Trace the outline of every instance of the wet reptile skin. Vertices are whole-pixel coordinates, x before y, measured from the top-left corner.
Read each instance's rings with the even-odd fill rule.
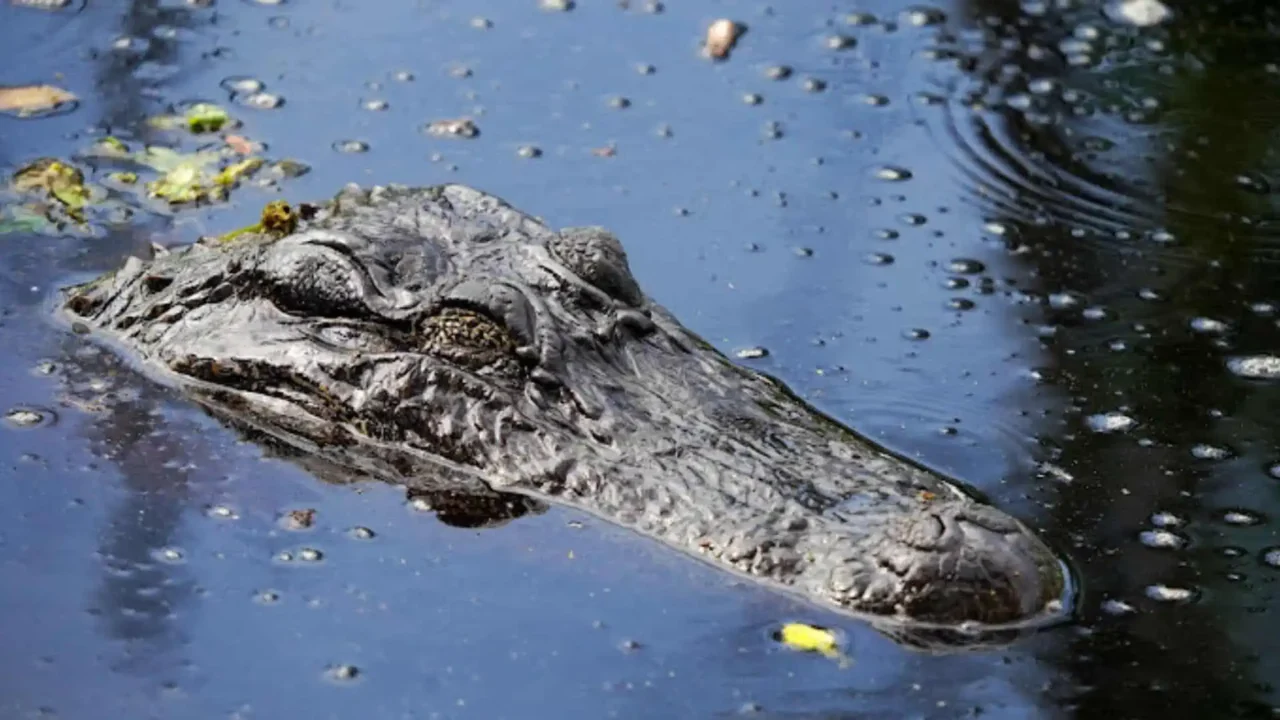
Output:
[[[79,328],[135,358],[224,419],[266,433],[302,453],[467,505],[507,494],[579,508],[747,576],[897,630],[1017,624],[1059,614],[1068,583],[1059,560],[1032,532],[1010,516],[972,499],[942,478],[879,449],[798,399],[777,381],[736,365],[648,298],[634,281],[618,239],[601,228],[552,229],[494,197],[460,185],[426,188],[350,186],[323,206],[304,206],[298,229],[281,239],[251,232],[226,241],[206,241],[144,261],[133,257],[116,273],[65,291],[64,310]]]

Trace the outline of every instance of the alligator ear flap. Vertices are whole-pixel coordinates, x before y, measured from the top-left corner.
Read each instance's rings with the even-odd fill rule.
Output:
[[[559,261],[580,278],[606,293],[614,299],[633,307],[642,307],[645,301],[643,294],[631,273],[626,254],[618,238],[606,229],[599,227],[564,228],[548,241],[548,249]]]

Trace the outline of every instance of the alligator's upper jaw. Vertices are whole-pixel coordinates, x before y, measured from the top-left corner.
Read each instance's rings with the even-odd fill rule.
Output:
[[[830,586],[832,601],[845,608],[920,626],[1008,626],[1061,614],[1067,586],[1062,565],[1044,543],[1020,523],[994,509],[964,500],[934,504],[894,522],[882,535],[867,559],[859,562],[861,573],[854,582]]]

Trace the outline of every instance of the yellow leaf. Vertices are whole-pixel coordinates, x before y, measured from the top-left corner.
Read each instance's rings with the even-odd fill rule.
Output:
[[[31,86],[0,87],[0,111],[7,112],[15,112],[20,116],[25,116],[54,108],[65,103],[73,101],[77,99],[75,95],[63,89],[49,85],[35,85]]]
[[[787,646],[797,650],[809,652],[817,652],[829,657],[839,657],[838,641],[834,633],[824,628],[798,623],[787,623],[779,630],[778,639]]]
[[[12,181],[12,188],[19,192],[42,192],[46,193],[73,211],[83,208],[91,197],[89,191],[86,187],[83,174],[77,168],[52,158],[42,158],[18,170],[14,175]]]
[[[263,165],[263,161],[259,158],[248,158],[248,159],[232,164],[218,173],[214,178],[215,183],[222,186],[232,186],[242,178],[256,171]]]

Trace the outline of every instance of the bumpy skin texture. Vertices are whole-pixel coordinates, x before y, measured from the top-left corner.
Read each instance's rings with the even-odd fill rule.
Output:
[[[1013,518],[967,497],[938,476],[884,452],[812,409],[773,379],[737,366],[646,297],[633,279],[619,240],[600,227],[555,231],[488,194],[453,184],[431,188],[348,188],[322,207],[307,207],[297,231],[281,239],[249,234],[227,242],[205,242],[146,261],[131,259],[119,272],[67,291],[65,307],[72,319],[163,373],[216,413],[352,468],[426,490],[479,497],[510,493],[572,505],[721,565],[820,602],[901,628],[1016,623],[1054,615],[1066,586],[1061,564],[1040,540]]]

